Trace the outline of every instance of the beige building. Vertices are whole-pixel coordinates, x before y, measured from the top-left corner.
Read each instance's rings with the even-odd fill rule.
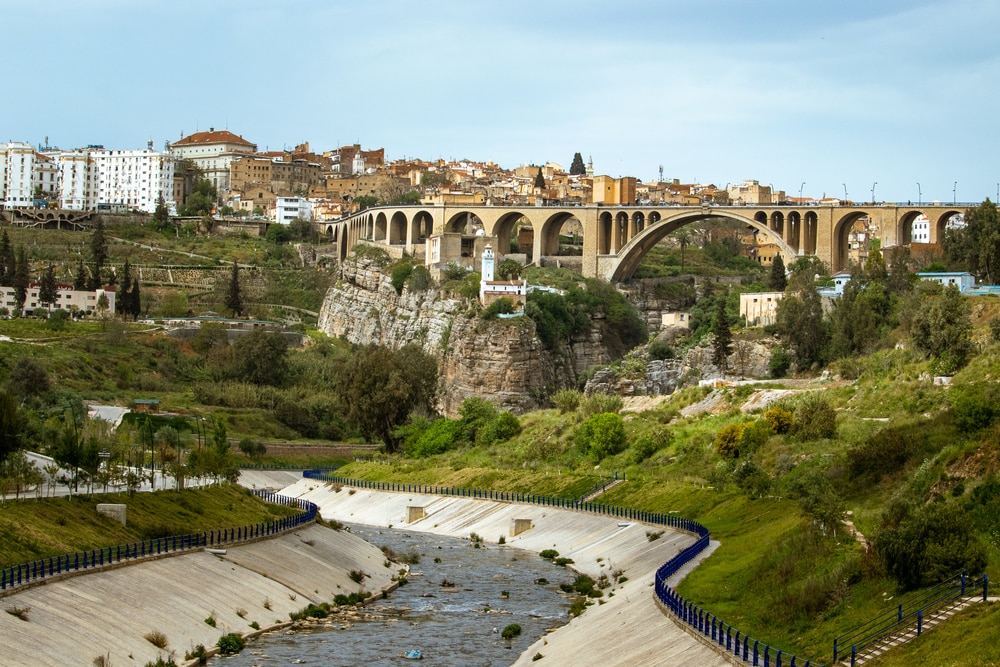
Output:
[[[740,295],[740,315],[745,318],[747,326],[764,326],[776,324],[777,304],[784,297],[784,292],[764,292],[762,293],[746,293]]]
[[[219,131],[210,128],[209,132],[199,132],[185,137],[170,145],[170,153],[175,160],[190,160],[215,187],[220,194],[230,189],[230,167],[232,162],[246,155],[256,153],[256,145],[227,130]]]
[[[591,203],[609,205],[635,204],[636,199],[636,177],[623,177],[618,179],[608,176],[594,176],[591,197]]]

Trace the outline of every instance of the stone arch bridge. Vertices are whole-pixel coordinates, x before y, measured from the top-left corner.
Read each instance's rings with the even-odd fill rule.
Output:
[[[597,277],[614,282],[628,280],[650,249],[664,237],[686,226],[713,219],[730,219],[758,231],[778,246],[785,258],[814,254],[835,272],[848,267],[848,236],[853,225],[863,217],[869,218],[869,228],[885,247],[910,244],[913,220],[924,214],[930,221],[930,243],[938,243],[943,238],[945,226],[950,217],[964,212],[965,207],[945,206],[936,202],[932,205],[907,206],[890,204],[822,206],[670,206],[475,206],[441,205],[372,207],[344,219],[317,224],[325,235],[337,244],[340,258],[344,260],[353,246],[361,240],[420,255],[428,238],[440,234],[470,234],[481,228],[487,237],[496,237],[502,249],[517,229],[531,227],[531,261],[537,264],[560,254],[560,233],[565,225],[582,231],[582,254],[574,259],[585,277]]]

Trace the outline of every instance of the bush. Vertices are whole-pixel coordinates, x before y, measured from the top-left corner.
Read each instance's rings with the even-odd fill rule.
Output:
[[[580,401],[579,409],[584,417],[589,417],[597,414],[608,413],[617,413],[621,411],[624,405],[623,397],[612,395],[599,393],[582,397]]]
[[[849,474],[853,478],[871,475],[876,480],[901,468],[918,447],[912,435],[897,428],[886,428],[875,433],[865,441],[847,450]]]
[[[414,292],[422,292],[427,290],[431,285],[432,280],[429,271],[422,265],[415,265],[412,270],[406,282],[407,287]]]
[[[496,319],[499,314],[507,314],[515,312],[514,302],[510,299],[506,297],[499,297],[488,305],[483,311],[481,316],[483,320]]]
[[[539,555],[542,559],[551,560],[555,559],[559,555],[557,551],[553,549],[547,549],[540,552]]]
[[[795,408],[793,425],[791,432],[799,441],[806,441],[834,437],[836,432],[836,413],[826,400],[816,392],[806,394]]]
[[[639,463],[649,458],[659,450],[669,446],[673,438],[672,433],[666,428],[656,428],[656,429],[642,433],[635,438],[631,445],[632,459],[634,463]]]
[[[462,432],[461,421],[444,418],[440,418],[431,423],[413,442],[405,445],[404,449],[407,455],[419,458],[436,455],[448,451],[456,446],[456,442],[460,440]]]
[[[508,411],[503,411],[498,414],[481,428],[478,433],[476,439],[477,444],[486,445],[506,441],[518,434],[521,430],[521,426],[517,417]]]
[[[650,360],[666,360],[675,358],[674,352],[670,345],[665,341],[659,339],[654,341],[649,345],[648,354]]]
[[[599,462],[605,458],[619,453],[625,448],[626,438],[624,423],[620,415],[608,412],[594,415],[577,428],[576,436],[577,442],[583,452],[590,455],[594,461]]]
[[[791,358],[787,351],[782,346],[775,346],[771,352],[769,360],[769,371],[772,377],[777,378],[784,377],[790,366],[791,362]]]
[[[952,389],[951,401],[956,427],[963,433],[973,433],[986,428],[995,422],[1000,414],[1000,388],[994,383],[976,383]]]
[[[884,518],[885,526],[873,537],[874,548],[887,573],[907,590],[938,583],[964,569],[975,575],[981,573],[986,565],[985,551],[978,540],[968,513],[956,504],[941,502],[914,508],[907,506],[891,506]]]
[[[522,631],[520,625],[516,624],[508,624],[502,631],[500,636],[504,639],[512,639],[520,635]]]
[[[768,423],[772,431],[777,434],[783,434],[788,432],[792,428],[794,416],[792,412],[780,407],[773,407],[765,412],[764,418]]]
[[[407,263],[396,266],[392,271],[390,281],[397,294],[401,294],[408,278],[409,278],[413,268],[412,264]]]
[[[166,635],[160,631],[150,631],[143,636],[149,642],[158,648],[163,649],[167,647],[168,643]]]
[[[565,389],[557,392],[550,397],[553,404],[559,409],[560,413],[564,414],[576,411],[579,407],[581,401],[582,395],[580,391],[569,389]]]
[[[233,655],[239,653],[245,646],[245,641],[242,636],[236,633],[229,633],[220,637],[217,643],[221,655]]]
[[[736,458],[740,456],[740,451],[739,447],[744,431],[748,424],[744,422],[731,424],[724,426],[716,433],[715,442],[715,447],[720,456],[728,458]]]

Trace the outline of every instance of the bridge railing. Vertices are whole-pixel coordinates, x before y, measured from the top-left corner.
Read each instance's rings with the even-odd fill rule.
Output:
[[[709,546],[710,531],[698,522],[673,515],[639,510],[612,505],[548,496],[499,491],[363,480],[337,476],[327,471],[308,470],[303,473],[304,477],[358,488],[389,492],[416,493],[529,504],[579,511],[663,526],[690,533],[697,538],[695,542],[675,555],[657,570],[654,590],[658,600],[670,611],[678,622],[685,624],[719,650],[749,665],[768,667],[823,667],[819,663],[801,659],[753,638],[685,599],[668,584],[669,578]]]
[[[965,570],[928,589],[919,591],[898,603],[897,607],[876,616],[836,637],[833,646],[833,663],[849,659],[852,667],[857,663],[875,655],[896,637],[907,632],[914,632],[918,637],[923,631],[924,621],[937,614],[945,612],[971,597],[976,597],[981,588],[983,601],[988,597],[988,576],[984,574],[971,580]]]
[[[115,564],[132,562],[157,556],[178,554],[208,547],[232,546],[285,533],[315,521],[319,507],[311,502],[264,491],[252,491],[255,495],[268,502],[300,508],[301,513],[272,521],[236,527],[163,537],[49,557],[0,569],[0,594],[4,594],[58,575],[83,572]]]

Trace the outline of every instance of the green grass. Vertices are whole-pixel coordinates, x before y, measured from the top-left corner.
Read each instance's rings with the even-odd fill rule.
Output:
[[[951,619],[927,632],[910,642],[867,664],[874,667],[1000,667],[1000,643],[997,638],[1000,625],[1000,603],[992,602],[986,604],[978,603],[964,610]]]
[[[129,498],[126,494],[98,494],[68,498],[51,498],[9,501],[0,508],[0,568],[42,558],[154,538],[249,525],[295,514],[297,510],[283,506],[265,503],[238,486],[225,485],[220,487],[137,494]],[[126,527],[95,510],[98,503],[123,503],[127,505],[127,523]]]

